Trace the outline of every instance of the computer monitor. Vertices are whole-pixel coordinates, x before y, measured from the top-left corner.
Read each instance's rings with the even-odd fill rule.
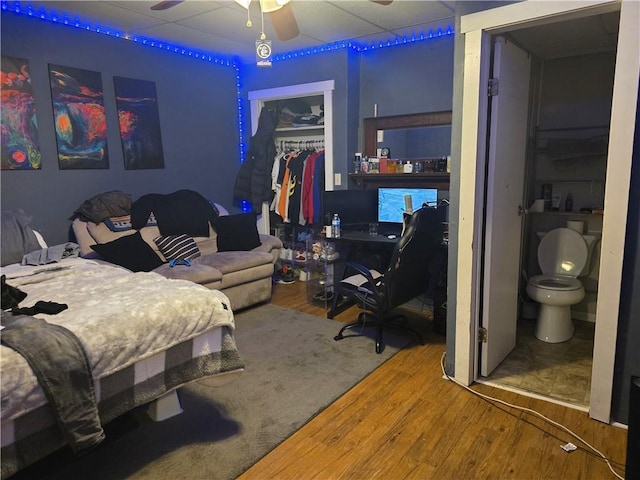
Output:
[[[411,205],[413,210],[420,209],[424,203],[430,206],[436,206],[438,199],[438,190],[433,188],[391,188],[384,187],[378,188],[377,205],[377,221],[381,223],[403,223],[403,215],[406,211],[406,197],[411,198]]]
[[[332,215],[338,212],[343,228],[350,225],[365,224],[377,221],[377,189],[349,189],[347,190],[336,190],[324,192],[322,209],[323,215],[323,223],[329,225]]]

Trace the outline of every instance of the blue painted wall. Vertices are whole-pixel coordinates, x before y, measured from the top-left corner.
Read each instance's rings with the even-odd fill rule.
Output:
[[[2,16],[1,42],[2,54],[25,58],[29,60],[37,111],[42,162],[41,171],[1,171],[1,209],[21,208],[34,217],[33,224],[50,244],[64,243],[68,238],[69,217],[84,200],[104,191],[121,190],[132,195],[134,200],[145,193],[168,193],[185,188],[192,189],[224,205],[231,205],[233,184],[239,165],[239,158],[235,69],[197,60],[102,35],[4,12]],[[98,170],[59,170],[47,67],[50,63],[100,72],[102,77],[108,133],[110,168]],[[124,171],[113,88],[113,76],[150,80],[156,82],[165,169]]]
[[[361,55],[360,80],[361,84],[360,99],[360,118],[374,117],[374,104],[378,105],[378,116],[385,116],[447,110],[451,110],[453,98],[454,36],[450,35],[416,43],[367,51]]]

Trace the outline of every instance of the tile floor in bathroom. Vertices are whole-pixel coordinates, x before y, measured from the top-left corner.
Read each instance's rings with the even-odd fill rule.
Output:
[[[534,335],[535,320],[518,320],[516,347],[486,380],[499,385],[548,397],[582,407],[589,407],[593,344],[595,323],[574,320],[575,328],[574,336],[566,342],[551,344],[540,341]]]

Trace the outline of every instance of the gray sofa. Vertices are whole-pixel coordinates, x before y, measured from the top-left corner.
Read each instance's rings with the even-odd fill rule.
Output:
[[[280,254],[282,243],[279,238],[269,235],[259,234],[261,245],[249,251],[218,251],[217,233],[210,226],[209,237],[192,237],[200,251],[200,256],[191,260],[190,266],[164,263],[152,270],[168,278],[186,279],[202,285],[210,289],[220,290],[228,296],[233,310],[237,310],[269,300],[271,296],[274,265]],[[103,222],[98,224],[75,218],[72,225],[77,242],[80,247],[80,255],[85,258],[101,258],[90,246],[98,244],[106,244],[137,232],[138,230],[115,232],[109,229]],[[139,230],[142,239],[151,247],[161,260],[167,262],[154,240],[161,235],[157,226],[145,226]]]

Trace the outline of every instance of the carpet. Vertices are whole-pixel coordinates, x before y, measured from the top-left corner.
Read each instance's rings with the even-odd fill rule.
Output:
[[[332,340],[343,323],[267,304],[236,314],[236,344],[246,364],[246,371],[234,381],[222,386],[211,386],[205,378],[181,388],[178,392],[184,413],[162,422],[153,422],[146,417],[142,408],[125,415],[106,426],[107,440],[95,450],[75,459],[66,449],[17,474],[17,478],[70,479],[127,479],[146,480],[168,478],[220,480],[233,479],[246,470],[326,407],[411,341],[407,336],[385,333],[385,350],[376,355],[374,342],[370,337],[346,338],[338,342]]]

